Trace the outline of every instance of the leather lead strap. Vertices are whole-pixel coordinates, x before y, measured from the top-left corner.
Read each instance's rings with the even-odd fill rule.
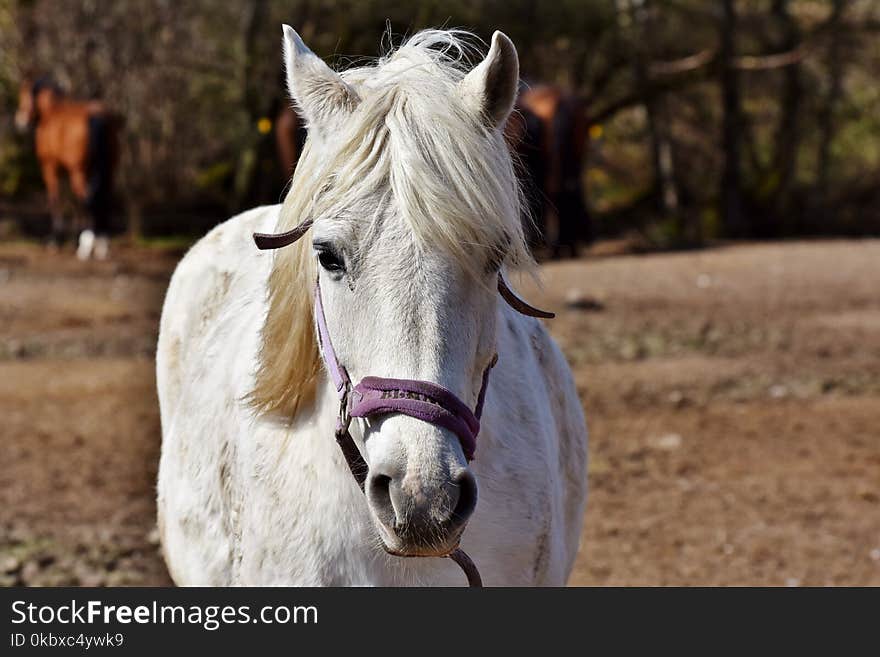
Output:
[[[466,552],[460,548],[456,548],[453,552],[448,555],[450,559],[454,561],[463,571],[467,578],[469,587],[481,588],[483,586],[481,577],[474,563]]]
[[[502,274],[499,273],[498,284],[498,290],[504,300],[516,311],[524,315],[548,319],[556,317],[554,313],[538,309],[530,305],[513,292],[506,282]]]
[[[300,239],[311,227],[313,223],[313,219],[308,219],[292,229],[283,233],[272,234],[268,233],[253,233],[253,239],[258,249],[263,250],[279,249],[290,245]],[[509,286],[503,276],[499,273],[497,288],[503,299],[514,309],[524,315],[548,319],[554,318],[556,314],[532,306],[519,297]]]
[[[347,429],[336,433],[336,440],[345,458],[349,468],[354,478],[363,492],[365,492],[365,483],[368,472],[368,466],[361,455],[354,442],[350,433]]]
[[[253,233],[253,239],[258,249],[263,250],[283,248],[295,242],[303,236],[308,230],[312,226],[313,220],[308,219],[289,231],[282,233],[275,234],[261,233]]]

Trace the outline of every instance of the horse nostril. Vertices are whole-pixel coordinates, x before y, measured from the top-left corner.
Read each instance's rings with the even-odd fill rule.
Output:
[[[395,477],[385,468],[376,471],[368,477],[366,488],[369,503],[376,520],[401,542],[397,549],[414,549],[443,550],[458,539],[474,510],[477,502],[477,487],[473,474],[463,469],[439,482],[425,483],[414,477]]]
[[[477,485],[474,477],[468,470],[464,470],[453,480],[458,488],[458,499],[450,519],[451,523],[453,527],[461,525],[467,522],[476,507],[477,499]]]
[[[383,474],[376,474],[370,477],[367,488],[368,497],[381,521],[389,526],[393,526],[395,518],[395,513],[392,502],[390,493],[391,477]]]

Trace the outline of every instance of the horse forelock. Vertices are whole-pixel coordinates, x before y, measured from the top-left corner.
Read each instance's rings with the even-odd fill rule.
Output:
[[[307,141],[280,214],[276,231],[286,231],[308,218],[365,222],[357,230],[363,235],[380,217],[343,212],[374,193],[392,202],[413,236],[424,248],[443,251],[477,282],[485,279],[485,263],[503,254],[503,265],[528,269],[532,263],[522,228],[523,196],[501,130],[490,127],[460,97],[457,91],[475,52],[473,35],[458,31],[427,30],[419,33],[371,65],[348,69],[341,76],[357,90],[361,100],[331,142]],[[263,330],[263,344],[252,403],[259,409],[291,418],[314,397],[321,365],[311,314],[311,294],[316,274],[309,239],[276,253],[268,286],[269,306]]]

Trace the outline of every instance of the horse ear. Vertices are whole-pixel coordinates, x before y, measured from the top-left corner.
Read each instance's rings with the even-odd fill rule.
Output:
[[[353,88],[348,84],[322,60],[308,48],[293,28],[285,24],[283,28],[283,53],[289,94],[310,127],[320,132],[329,130],[356,107],[359,99]]]
[[[459,92],[464,100],[493,128],[502,125],[512,110],[516,98],[519,76],[519,66],[516,48],[510,39],[499,30],[493,33],[490,49],[485,59],[460,82]]]

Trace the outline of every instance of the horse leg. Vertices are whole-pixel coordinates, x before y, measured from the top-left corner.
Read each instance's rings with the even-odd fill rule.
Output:
[[[560,194],[559,207],[558,213],[559,219],[559,229],[557,251],[557,257],[562,257],[562,249],[564,248],[568,250],[570,257],[575,258],[578,256],[577,244],[577,234],[578,214],[572,202],[570,193],[566,190]]]
[[[546,240],[550,250],[550,258],[555,260],[561,258],[561,242],[562,220],[558,207],[558,195],[553,197],[553,201],[546,204],[544,214],[545,222]]]
[[[71,188],[78,202],[78,211],[86,210],[88,203],[88,182],[85,169],[84,167],[77,167],[70,170],[70,182]],[[95,234],[92,221],[85,229],[80,232],[78,241],[77,256],[80,260],[86,260],[90,258],[95,244]]]
[[[48,205],[51,217],[51,232],[49,240],[50,245],[60,245],[64,239],[64,219],[60,199],[58,170],[56,162],[45,162],[41,164],[41,171],[47,194]]]
[[[113,121],[105,115],[94,115],[89,117],[88,169],[82,172],[85,182],[85,206],[91,218],[91,226],[95,236],[94,254],[96,258],[102,260],[107,257],[109,249],[110,215],[112,195],[112,172],[114,161],[115,141]]]

